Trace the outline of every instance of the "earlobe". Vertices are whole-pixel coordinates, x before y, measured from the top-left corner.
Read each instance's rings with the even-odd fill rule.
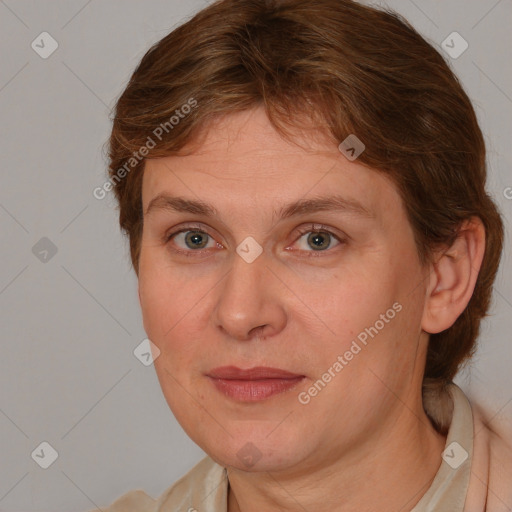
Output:
[[[452,246],[439,253],[430,267],[430,273],[426,299],[422,322],[422,329],[430,334],[438,333],[451,327],[466,307],[472,296],[485,251],[485,229],[480,219],[475,217],[463,223],[459,230],[458,235]]]

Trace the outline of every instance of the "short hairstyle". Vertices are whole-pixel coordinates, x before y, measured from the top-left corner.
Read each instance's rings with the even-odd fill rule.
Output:
[[[487,235],[483,262],[470,303],[451,327],[430,337],[423,383],[424,402],[427,391],[445,389],[463,363],[474,354],[481,320],[487,313],[503,244],[503,223],[497,207],[485,190],[486,174],[485,144],[471,102],[445,60],[408,22],[392,11],[370,7],[348,0],[217,0],[160,40],[146,52],[114,107],[113,126],[109,142],[109,171],[118,204],[120,227],[129,236],[131,259],[137,276],[143,224],[141,189],[145,158],[133,158],[141,153],[152,159],[176,154],[206,130],[216,118],[263,105],[273,127],[291,142],[294,131],[308,121],[337,145],[352,133],[366,145],[357,162],[388,175],[399,191],[414,233],[420,263],[430,263],[436,249],[452,245],[463,222],[474,216],[481,218]]]

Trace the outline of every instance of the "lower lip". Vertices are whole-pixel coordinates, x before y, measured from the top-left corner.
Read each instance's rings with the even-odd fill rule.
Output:
[[[236,400],[243,401],[259,401],[264,400],[272,396],[289,390],[293,388],[305,378],[301,375],[300,377],[288,379],[273,379],[251,380],[238,380],[211,378],[213,383],[219,391]]]

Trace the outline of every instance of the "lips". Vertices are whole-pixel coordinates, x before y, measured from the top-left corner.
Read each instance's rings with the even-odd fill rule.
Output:
[[[277,379],[295,379],[299,377],[303,377],[303,375],[292,373],[281,369],[268,367],[255,367],[243,370],[234,366],[226,366],[213,369],[208,374],[208,376],[219,379],[236,380],[250,380]]]
[[[275,395],[283,393],[292,389],[303,380],[305,376],[289,372],[278,368],[262,367],[255,367],[244,370],[233,366],[228,366],[224,367],[220,367],[210,371],[207,375],[210,378],[216,389],[226,396],[236,401],[243,402],[252,402],[265,400]]]

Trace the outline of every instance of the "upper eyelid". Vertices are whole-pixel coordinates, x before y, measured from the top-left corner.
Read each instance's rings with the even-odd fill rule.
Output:
[[[175,226],[165,231],[165,237],[175,235],[181,232],[198,230],[196,231],[203,231],[211,236],[209,232],[211,228],[206,227],[199,223],[193,223],[191,224],[186,224]]]

